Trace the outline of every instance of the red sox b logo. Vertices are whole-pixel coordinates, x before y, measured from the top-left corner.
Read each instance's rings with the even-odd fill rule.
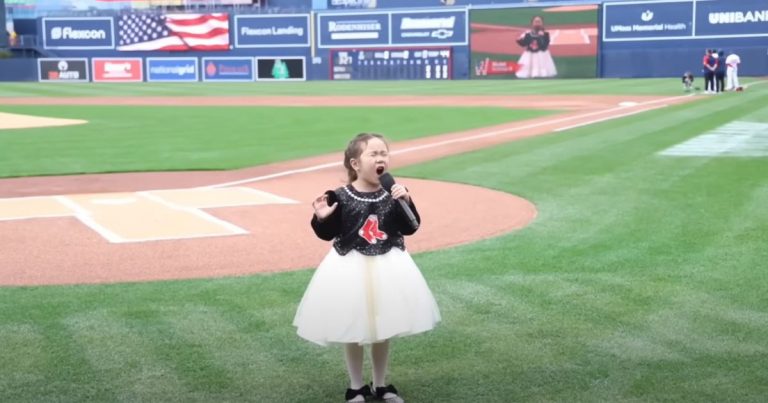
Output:
[[[376,244],[380,240],[386,240],[388,237],[386,233],[379,230],[379,223],[378,218],[375,214],[371,214],[363,225],[358,232],[359,235],[366,240],[369,244]]]

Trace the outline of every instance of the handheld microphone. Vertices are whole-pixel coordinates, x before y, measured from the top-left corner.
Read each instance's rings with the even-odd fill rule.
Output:
[[[412,228],[415,230],[419,228],[419,223],[416,218],[413,212],[410,208],[407,202],[401,198],[396,199],[403,211],[406,215],[410,223]],[[392,187],[395,185],[395,181],[391,174],[387,173],[383,173],[379,178],[382,186],[387,192],[391,194]]]

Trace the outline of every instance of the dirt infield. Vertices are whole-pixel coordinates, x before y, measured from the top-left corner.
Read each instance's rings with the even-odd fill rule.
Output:
[[[5,202],[23,206],[20,215],[12,219],[0,219],[0,243],[4,246],[0,264],[0,285],[79,284],[228,276],[306,268],[317,264],[330,246],[315,238],[308,226],[311,211],[310,202],[317,194],[344,183],[338,153],[238,170],[217,172],[173,172],[0,179],[0,214]],[[97,99],[4,98],[1,103],[25,104],[215,105],[281,105],[285,106],[340,105],[400,106],[405,105],[497,106],[557,109],[566,111],[558,115],[461,132],[451,133],[392,144],[392,165],[397,168],[524,138],[638,113],[693,99],[689,97],[595,96],[550,97],[538,96],[494,97],[414,97],[356,97],[143,98]],[[412,252],[438,249],[499,235],[525,226],[536,216],[533,203],[508,194],[471,186],[403,178],[413,194],[424,220],[424,227],[407,242]],[[179,212],[193,214],[245,230],[229,236],[182,238],[159,241],[121,243],[105,239],[93,202],[109,211],[151,194],[159,203]],[[281,204],[269,203],[210,207],[203,203],[194,209],[176,200],[158,199],[159,189],[224,189],[233,187],[248,188],[296,202]],[[44,201],[48,204],[60,204],[58,213],[45,215],[31,207]],[[144,217],[150,226],[162,217]],[[126,217],[122,220],[135,221],[136,217]]]

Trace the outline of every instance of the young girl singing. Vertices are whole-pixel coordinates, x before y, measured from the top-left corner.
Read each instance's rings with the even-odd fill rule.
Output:
[[[372,395],[389,403],[403,402],[394,386],[385,384],[388,361],[389,339],[396,336],[412,335],[430,330],[440,321],[440,314],[434,298],[419,270],[405,248],[404,235],[414,234],[415,229],[395,199],[404,199],[420,222],[414,203],[405,186],[394,184],[389,194],[381,185],[379,176],[388,170],[390,149],[382,135],[361,133],[350,141],[344,155],[344,165],[348,173],[349,184],[328,192],[313,201],[314,215],[310,224],[318,237],[333,242],[333,247],[318,267],[309,284],[297,311],[294,321],[299,336],[320,345],[344,343],[346,363],[350,381],[345,397],[348,402],[361,402]],[[373,385],[363,384],[363,345],[370,345],[373,371]]]
[[[520,67],[516,74],[518,78],[538,78],[553,77],[557,75],[557,71],[553,59],[549,50],[550,42],[550,34],[545,29],[542,17],[538,16],[534,16],[531,21],[531,29],[521,34],[517,40],[517,44],[525,49],[518,63]]]

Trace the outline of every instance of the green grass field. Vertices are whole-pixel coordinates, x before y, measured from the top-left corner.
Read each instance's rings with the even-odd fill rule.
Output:
[[[763,402],[768,394],[768,296],[768,229],[768,157],[665,157],[658,152],[733,121],[768,122],[768,85],[757,85],[740,94],[728,94],[549,135],[532,138],[402,169],[395,174],[475,184],[520,195],[535,203],[540,213],[531,226],[517,232],[469,245],[415,256],[439,303],[445,320],[434,332],[394,342],[390,378],[408,402],[654,402],[658,401]],[[150,401],[155,402],[340,402],[347,382],[340,348],[319,348],[297,338],[290,322],[312,271],[218,279],[111,285],[0,288],[0,402]],[[568,93],[619,93],[630,90],[678,96],[679,88],[673,80],[575,81],[503,83],[506,91],[532,92],[534,83],[553,93],[561,82]],[[54,97],[79,88],[26,86]],[[472,85],[446,83],[446,93],[473,92]],[[477,82],[477,95],[501,90]],[[137,96],[147,89],[128,85],[120,90]],[[82,86],[79,91],[95,93],[99,86]],[[440,92],[434,83],[417,91]],[[377,84],[370,91],[378,94],[386,88]],[[322,85],[302,91],[327,91]],[[19,84],[12,91],[28,91]]]
[[[108,106],[0,106],[0,112],[87,120],[89,124],[52,128],[0,130],[0,177],[105,172],[233,169],[310,156],[335,151],[363,127],[375,132],[385,133],[394,141],[464,130],[546,115],[552,112],[495,108],[375,108],[363,107],[341,108],[321,107],[301,108],[261,107],[186,107],[154,106],[138,107]]]

